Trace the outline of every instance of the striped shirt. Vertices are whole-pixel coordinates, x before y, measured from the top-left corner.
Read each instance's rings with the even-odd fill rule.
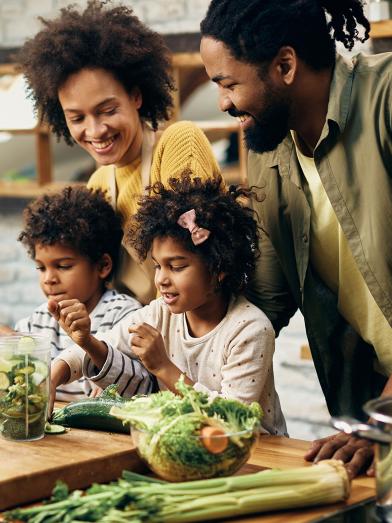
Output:
[[[32,315],[17,322],[15,328],[18,332],[37,333],[47,335],[50,340],[51,348],[51,358],[53,359],[59,356],[66,350],[72,347],[83,352],[72,340],[59,325],[59,324],[48,311],[46,301],[36,309]],[[113,290],[106,290],[97,305],[90,314],[91,324],[91,334],[95,335],[97,331],[104,332],[111,329],[130,314],[141,306],[139,302],[133,298],[124,294],[120,294]],[[84,377],[80,377],[79,379],[70,383],[62,385],[56,389],[56,400],[61,401],[72,401],[82,399],[91,394],[91,388],[90,381]],[[141,378],[144,378],[147,371],[143,369],[144,372],[139,372]],[[135,368],[135,373],[140,370]]]

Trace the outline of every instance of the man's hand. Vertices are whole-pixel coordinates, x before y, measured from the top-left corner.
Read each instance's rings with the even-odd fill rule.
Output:
[[[55,300],[48,300],[48,310],[59,323],[61,327],[76,344],[83,348],[90,340],[91,321],[85,305],[78,300],[74,299],[69,300],[64,300],[57,303]]]
[[[48,413],[49,419],[52,413],[55,400],[57,386],[68,382],[70,378],[70,369],[68,365],[65,361],[61,360],[56,360],[52,363],[51,368],[50,395]]]
[[[337,459],[343,461],[351,479],[367,469],[367,475],[374,475],[372,463],[374,455],[374,447],[372,443],[364,439],[358,438],[343,433],[339,433],[319,440],[315,440],[308,451],[304,456],[307,461],[312,461],[316,463],[321,460],[326,459]]]
[[[129,332],[133,334],[131,343],[133,352],[137,355],[147,370],[153,374],[157,375],[161,372],[165,372],[166,369],[172,366],[172,364],[166,353],[164,342],[161,333],[156,329],[147,323],[143,323],[133,327],[129,327]]]

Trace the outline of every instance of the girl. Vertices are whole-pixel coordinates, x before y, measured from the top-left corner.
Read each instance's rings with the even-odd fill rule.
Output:
[[[100,167],[91,177],[88,187],[108,191],[113,206],[120,214],[124,224],[137,209],[137,201],[147,186],[159,181],[166,184],[169,176],[175,176],[188,167],[196,177],[206,178],[218,175],[219,169],[206,136],[192,122],[179,122],[170,126],[159,136],[157,123],[169,119],[174,85],[170,74],[171,64],[170,54],[160,35],[146,27],[126,6],[110,6],[104,1],[90,0],[83,12],[73,5],[63,9],[58,17],[52,20],[41,20],[45,27],[24,44],[19,57],[36,109],[58,138],[63,138],[70,145],[76,143],[88,153]],[[120,267],[114,283],[116,287],[132,294],[142,303],[149,303],[156,295],[153,279],[154,274],[151,259],[139,264],[134,254],[122,248]]]
[[[192,181],[191,172],[186,172],[181,179],[170,178],[168,190],[160,182],[153,185],[151,195],[141,199],[139,210],[133,217],[128,228],[127,239],[143,261],[150,252],[155,266],[155,284],[161,296],[107,333],[98,333],[95,338],[90,334],[89,321],[82,304],[69,301],[60,302],[57,310],[53,310],[71,337],[87,352],[82,362],[78,360],[78,353],[60,356],[69,364],[72,371],[82,372],[102,388],[115,380],[126,368],[132,385],[134,357],[138,358],[150,373],[155,375],[161,388],[175,391],[175,384],[182,373],[186,374],[186,382],[211,395],[218,394],[247,402],[259,401],[264,411],[263,426],[269,433],[284,434],[286,429],[274,383],[272,363],[274,348],[274,330],[264,313],[247,301],[242,293],[254,270],[258,241],[257,226],[252,216],[252,211],[240,205],[237,198],[250,192],[233,188],[228,192],[222,192],[221,179],[202,181],[197,178]]]

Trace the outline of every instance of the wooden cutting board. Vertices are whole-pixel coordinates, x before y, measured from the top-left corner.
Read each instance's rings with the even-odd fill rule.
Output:
[[[72,429],[68,432],[60,435],[46,435],[42,440],[31,442],[11,442],[0,438],[0,509],[4,510],[14,506],[49,497],[56,481],[60,479],[66,482],[71,489],[85,488],[95,482],[108,482],[118,478],[124,469],[142,472],[145,468],[136,453],[130,435]]]

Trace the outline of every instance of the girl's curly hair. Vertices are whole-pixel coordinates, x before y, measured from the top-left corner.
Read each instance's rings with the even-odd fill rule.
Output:
[[[105,253],[110,255],[113,265],[112,274],[116,270],[118,262],[120,246],[123,234],[121,226],[121,220],[106,199],[104,192],[98,190],[94,191],[83,187],[74,187],[68,186],[60,192],[43,195],[35,200],[26,207],[23,214],[24,220],[24,228],[18,238],[27,249],[30,256],[34,259],[35,255],[35,248],[36,244],[49,245],[60,244],[71,248],[95,263],[99,261]]]
[[[39,18],[45,27],[32,38],[27,40],[19,52],[17,59],[27,80],[29,94],[41,119],[47,123],[58,138],[63,137],[69,145],[73,144],[58,97],[58,91],[70,75],[76,73],[85,68],[102,68],[112,73],[129,94],[136,86],[141,90],[143,102],[138,114],[150,123],[156,130],[158,121],[168,119],[172,101],[171,93],[174,87],[172,78],[169,73],[170,67],[170,53],[161,36],[148,28],[133,14],[132,9],[124,6],[106,7],[107,1],[89,0],[86,9],[80,13],[74,5],[63,8],[58,18],[51,20]]]
[[[139,201],[140,206],[138,211],[128,222],[126,231],[126,240],[135,250],[141,260],[145,259],[152,246],[155,237],[171,237],[181,242],[188,251],[196,253],[201,256],[211,275],[217,275],[222,272],[226,275],[221,285],[222,290],[235,294],[241,293],[254,272],[258,249],[258,227],[253,217],[253,211],[238,202],[241,197],[249,197],[252,191],[232,185],[227,191],[223,189],[221,177],[204,181],[199,178],[192,179],[192,173],[186,169],[180,178],[170,178],[167,189],[160,181],[149,187],[150,195],[142,197]],[[179,225],[177,221],[181,214],[192,209],[195,209],[197,226],[210,230],[210,237],[204,242],[196,246],[192,242],[190,232]]]

